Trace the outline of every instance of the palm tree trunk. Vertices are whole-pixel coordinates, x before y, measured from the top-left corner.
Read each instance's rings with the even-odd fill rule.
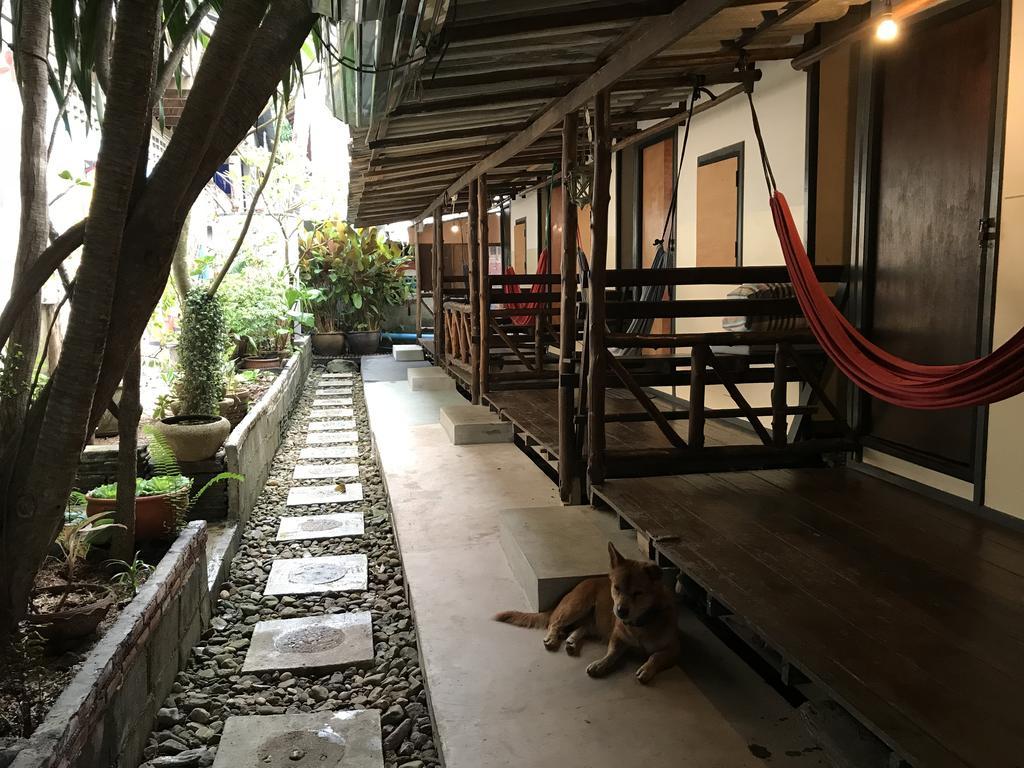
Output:
[[[124,525],[124,529],[115,532],[110,554],[113,558],[131,562],[133,558],[135,537],[135,513],[138,442],[137,437],[138,427],[141,416],[140,391],[141,365],[141,350],[137,346],[130,358],[123,382],[122,395],[119,404],[118,426],[119,438],[116,505],[115,522]]]

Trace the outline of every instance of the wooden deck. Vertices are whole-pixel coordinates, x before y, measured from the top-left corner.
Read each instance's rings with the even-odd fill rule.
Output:
[[[820,685],[913,766],[1005,768],[1024,765],[1024,535],[852,469],[801,469],[610,480],[594,490],[620,517],[648,537],[659,558],[669,561],[706,592],[710,604],[741,619],[789,663]]]

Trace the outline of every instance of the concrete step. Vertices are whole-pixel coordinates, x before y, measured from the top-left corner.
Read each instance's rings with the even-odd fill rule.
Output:
[[[394,360],[400,362],[407,362],[420,361],[424,360],[423,348],[417,344],[412,345],[394,345],[392,355]]]
[[[441,369],[436,367],[418,367],[407,370],[407,379],[412,391],[435,390],[441,390],[454,389],[455,385],[453,380]]]
[[[476,405],[450,405],[440,408],[440,423],[454,445],[460,445],[513,442],[514,426],[509,422],[504,422],[487,407]]]
[[[383,768],[384,763],[379,710],[366,709],[357,711],[330,711],[277,715],[253,715],[229,717],[225,722],[213,768],[239,768],[243,766],[265,765],[269,768],[289,765],[314,764],[328,768]]]
[[[541,611],[553,608],[561,598],[579,582],[591,577],[607,574],[609,569],[608,542],[613,542],[622,554],[630,558],[642,558],[633,532],[618,530],[611,515],[583,505],[504,510],[500,514],[500,539],[512,572],[523,589],[533,610]]]

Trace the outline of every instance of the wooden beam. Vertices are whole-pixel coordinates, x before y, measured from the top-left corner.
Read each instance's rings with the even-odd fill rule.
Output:
[[[489,366],[490,358],[489,345],[490,309],[490,290],[488,282],[489,266],[488,198],[487,175],[480,175],[477,186],[478,250],[476,256],[478,260],[478,315],[479,355],[478,370],[481,397],[489,392]]]
[[[443,209],[439,206],[434,210],[433,227],[433,247],[432,252],[434,275],[432,290],[433,298],[435,363],[439,363],[442,367],[446,367],[445,352],[445,321],[443,307],[444,297],[443,220]]]
[[[614,147],[615,151],[621,151],[631,146],[645,141],[649,138],[686,122],[689,111],[684,109],[675,116],[636,133],[616,143]],[[713,100],[698,104],[693,111],[694,116],[714,107],[727,100],[745,92],[745,88],[742,84],[731,88],[719,95]]]
[[[589,457],[588,474],[591,485],[600,484],[605,479],[605,388],[607,347],[605,340],[605,278],[608,243],[608,211],[610,200],[611,153],[610,134],[610,93],[602,89],[595,99],[594,154],[594,171],[592,191],[592,218],[593,224],[588,305],[588,332],[590,352],[588,391],[589,395],[588,436]]]
[[[468,302],[470,309],[470,322],[469,335],[470,357],[469,362],[471,367],[470,384],[471,404],[480,405],[480,342],[481,332],[480,319],[478,261],[477,254],[479,239],[478,194],[479,181],[475,178],[469,186],[469,207],[468,274],[469,288]]]
[[[469,128],[463,128],[440,131],[412,136],[403,136],[399,137],[391,136],[369,142],[369,148],[374,149],[398,146],[407,147],[423,145],[442,142],[513,133],[528,127],[527,123],[515,125],[503,124],[486,125]],[[464,188],[467,184],[463,184],[459,189]]]
[[[576,456],[575,411],[575,389],[576,297],[577,293],[576,258],[578,210],[563,186],[561,211],[563,224],[562,237],[563,244],[560,267],[561,295],[559,346],[559,384],[558,419],[559,449],[558,475],[560,499],[567,504],[578,504],[582,498],[578,466],[580,457]],[[571,112],[563,119],[561,168],[569,170],[575,166],[577,154],[578,112]]]
[[[739,50],[743,49],[764,33],[789,21],[796,16],[814,6],[819,0],[790,0],[780,12],[773,12],[765,17],[761,24],[754,28],[745,31],[733,41],[730,47]]]
[[[463,188],[473,179],[515,156],[561,122],[566,114],[577,110],[586,103],[709,19],[722,9],[732,4],[730,0],[688,0],[670,14],[641,22],[630,42],[613,55],[600,69],[577,86],[567,95],[557,100],[528,126],[497,150],[480,161],[453,183],[436,198],[435,205],[442,205],[447,196]],[[416,220],[425,218],[434,205],[430,205]]]

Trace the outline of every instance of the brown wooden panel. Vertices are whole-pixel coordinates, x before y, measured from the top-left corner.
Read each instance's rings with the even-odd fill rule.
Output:
[[[893,353],[921,363],[946,364],[970,360],[978,355],[981,252],[977,242],[978,221],[986,209],[1000,13],[998,4],[989,4],[965,14],[958,11],[908,29],[897,45],[878,49],[881,87],[877,195],[877,231],[871,329],[875,341]],[[898,408],[876,401],[870,407],[871,435],[888,444],[950,465],[949,471],[970,477],[975,441],[975,413],[972,408],[930,413]]]
[[[527,268],[526,256],[527,248],[527,228],[525,219],[516,222],[514,226],[513,255],[512,264],[513,268],[517,275],[521,275],[526,274]]]
[[[671,199],[674,174],[674,140],[672,136],[661,141],[644,147],[641,152],[641,185],[639,205],[641,212],[641,230],[639,262],[643,268],[650,268],[657,251],[654,241],[662,237]],[[672,329],[672,320],[668,318],[654,319],[652,333],[670,333]],[[670,240],[675,239],[671,226],[666,237]]]
[[[735,155],[698,166],[697,173],[696,214],[696,266],[731,266],[738,264],[738,184],[739,158]]]

